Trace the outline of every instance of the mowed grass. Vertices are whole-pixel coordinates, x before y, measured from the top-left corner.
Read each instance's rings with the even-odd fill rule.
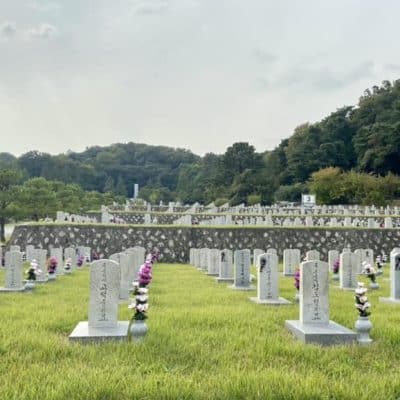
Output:
[[[143,344],[125,343],[113,343],[82,345],[69,343],[68,336],[79,321],[87,320],[89,268],[61,277],[57,282],[39,285],[32,293],[0,295],[0,399],[7,399],[286,399],[400,399],[399,365],[400,361],[400,307],[378,303],[378,296],[389,296],[388,279],[380,279],[381,290],[368,293],[373,305],[371,319],[374,325],[371,335],[375,341],[371,347],[349,346],[323,347],[301,344],[283,327],[286,319],[298,319],[298,304],[276,307],[252,304],[247,298],[257,293],[232,291],[189,265],[156,264],[154,268],[153,281],[150,289],[149,332]],[[332,282],[330,293],[331,319],[352,329],[357,316],[352,293],[333,288],[338,283]],[[295,291],[292,278],[280,277],[281,297],[292,299]],[[128,320],[131,314],[125,305],[120,305],[119,320]],[[0,272],[0,283],[5,275]]]

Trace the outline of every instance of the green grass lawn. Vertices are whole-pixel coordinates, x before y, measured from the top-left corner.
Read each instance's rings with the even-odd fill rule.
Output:
[[[324,347],[303,344],[295,340],[284,326],[285,319],[298,319],[298,305],[276,307],[256,305],[247,300],[256,293],[232,291],[192,267],[183,265],[156,264],[154,268],[154,278],[150,289],[149,332],[143,344],[119,343],[84,345],[68,343],[68,336],[79,321],[87,319],[89,270],[77,271],[72,276],[62,276],[57,282],[38,285],[34,292],[21,294],[1,294],[0,299],[0,399],[214,399],[400,399],[399,361],[400,357],[400,307],[378,303],[378,296],[389,296],[389,282],[380,278],[381,290],[368,293],[373,305],[371,319],[374,325],[371,335],[375,341],[371,347],[350,346]],[[357,316],[354,306],[353,294],[332,288],[330,292],[331,319],[352,329]],[[294,294],[293,279],[281,277],[280,284],[282,297],[292,299]],[[121,304],[119,320],[130,319],[130,311]],[[0,272],[0,282],[3,282],[4,272]]]

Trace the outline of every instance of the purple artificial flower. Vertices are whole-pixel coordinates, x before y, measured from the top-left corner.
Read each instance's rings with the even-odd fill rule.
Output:
[[[297,290],[299,290],[300,286],[300,269],[296,269],[295,273],[294,274],[294,285]]]
[[[340,261],[338,257],[334,262],[332,267],[332,271],[335,275],[336,274],[339,272],[340,265]]]

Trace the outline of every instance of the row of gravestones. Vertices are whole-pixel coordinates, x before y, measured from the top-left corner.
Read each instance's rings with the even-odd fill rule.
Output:
[[[79,322],[69,337],[69,340],[84,343],[113,340],[126,340],[128,336],[129,321],[118,321],[118,307],[119,303],[126,303],[129,299],[130,284],[136,279],[140,266],[144,263],[145,257],[145,248],[137,246],[129,249],[122,252],[111,255],[109,259],[104,259],[92,262],[90,270],[90,287],[89,302],[88,321],[83,321]]]
[[[232,251],[227,249],[223,250],[203,248],[201,249],[191,248],[189,252],[189,263],[200,269],[206,270],[211,275],[219,276],[220,280],[233,279],[232,258]],[[293,276],[301,261],[301,254],[299,249],[285,249],[283,252],[283,274],[286,276]],[[357,273],[361,273],[361,264],[365,261],[371,265],[374,264],[373,249],[358,249],[354,252],[356,255]],[[253,263],[258,266],[256,262],[260,254],[269,253],[277,254],[277,249],[270,248],[265,251],[261,249],[253,249]],[[331,271],[336,258],[339,259],[339,251],[331,249],[328,253],[328,263]],[[315,250],[311,250],[306,253],[305,257],[307,261],[320,260],[320,253]],[[345,248],[343,252],[350,252],[350,248]]]
[[[5,282],[4,287],[0,288],[1,292],[23,291],[25,288],[23,277],[23,263],[24,259],[29,262],[36,260],[38,268],[38,272],[36,278],[36,282],[41,283],[47,282],[47,260],[48,252],[44,249],[36,249],[31,245],[26,245],[25,253],[21,252],[20,246],[12,245],[9,250],[5,255]],[[76,267],[78,257],[83,256],[89,262],[91,249],[87,247],[70,248],[63,249],[61,248],[50,248],[50,257],[55,257],[57,260],[57,264],[56,275],[63,275],[63,270],[62,266],[65,260],[70,260],[72,271]]]
[[[355,340],[356,334],[350,330],[334,322],[329,320],[329,264],[319,260],[319,252],[310,250],[307,255],[307,260],[300,264],[300,289],[299,293],[300,317],[298,321],[286,321],[287,328],[297,337],[305,343],[314,342],[325,345],[351,342]],[[232,251],[228,250],[208,249],[190,249],[191,264],[202,270],[208,271],[208,275],[215,275],[215,264],[219,262],[219,271],[218,282],[227,282],[233,280],[233,284],[230,288],[238,290],[252,290],[253,288],[250,284],[250,250],[238,250],[234,252],[234,267],[232,273]],[[251,301],[261,304],[291,304],[287,300],[279,296],[279,288],[278,257],[273,251],[262,254],[255,253],[258,273],[257,286],[257,297],[250,297]],[[341,266],[340,271],[340,287],[344,289],[354,289],[356,285],[356,276],[359,266],[360,254],[353,253],[347,250],[339,255]],[[400,249],[395,248],[391,253],[391,298],[381,298],[382,302],[400,303]],[[370,250],[362,250],[366,255],[370,256]]]

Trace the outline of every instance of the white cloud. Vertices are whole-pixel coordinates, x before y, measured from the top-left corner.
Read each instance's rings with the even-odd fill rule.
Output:
[[[29,30],[28,33],[29,37],[34,38],[38,38],[47,39],[49,40],[54,38],[58,36],[59,33],[57,28],[54,26],[50,24],[46,23],[42,23],[36,27]]]
[[[15,35],[17,31],[16,24],[17,23],[8,21],[1,24],[0,25],[0,37],[8,39],[14,36],[16,36]]]

